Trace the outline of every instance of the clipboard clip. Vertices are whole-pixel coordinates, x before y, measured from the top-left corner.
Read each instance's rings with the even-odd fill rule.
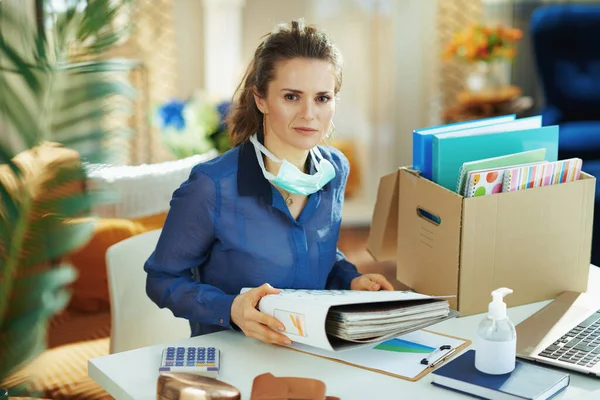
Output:
[[[432,352],[426,357],[422,359],[420,363],[423,365],[427,365],[428,367],[432,368],[442,362],[456,351],[456,348],[452,348],[452,346],[448,345],[443,345],[438,348]],[[446,350],[450,350],[442,356],[436,359],[432,357]]]

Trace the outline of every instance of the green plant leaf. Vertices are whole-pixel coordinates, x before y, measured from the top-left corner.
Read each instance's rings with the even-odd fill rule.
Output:
[[[17,319],[19,315],[32,312],[40,309],[44,309],[48,308],[47,299],[47,292],[64,288],[76,280],[77,276],[76,270],[67,266],[62,266],[58,268],[49,268],[40,272],[36,271],[35,273],[15,279],[12,291],[11,306],[5,316],[4,324],[10,328],[13,319]]]
[[[5,96],[0,96],[0,115],[3,114],[19,133],[25,141],[28,147],[33,147],[37,142],[39,137],[41,136],[39,126],[36,121],[37,121],[30,109],[25,105],[17,91],[7,81],[2,78],[2,74],[0,74],[0,80],[4,85],[5,91],[11,95]]]
[[[94,109],[89,109],[79,113],[78,115],[71,114],[63,116],[58,116],[56,121],[53,121],[52,130],[54,132],[61,132],[81,123],[88,122],[91,120],[98,120],[116,110],[118,108],[114,106],[105,106],[105,107]]]
[[[91,0],[83,13],[83,19],[81,24],[78,29],[77,38],[81,41],[88,39],[90,35],[94,35],[107,25],[113,21],[117,9],[110,7],[110,2],[106,0]]]
[[[0,377],[4,378],[39,355],[45,348],[46,327],[43,323],[25,325],[27,324],[20,324],[11,328],[7,328],[1,327],[0,334],[0,352],[3,356],[0,359]]]
[[[25,313],[20,313],[12,318],[3,321],[0,331],[0,354],[4,355],[0,359],[0,377],[6,376],[20,366],[38,356],[45,349],[46,329],[48,318],[66,307],[70,298],[70,292],[64,288],[73,281],[75,275],[69,267],[60,267],[31,278],[29,282],[36,287],[44,287],[41,291],[34,292],[27,290],[24,297],[37,305],[34,307],[19,307],[32,310]],[[21,286],[19,292],[26,290],[25,286]]]
[[[90,102],[107,98],[108,96],[119,95],[129,98],[133,98],[136,92],[131,85],[118,81],[108,81],[96,80],[83,85],[66,89],[64,93],[64,100],[60,105],[62,109],[71,109],[85,102]]]
[[[17,217],[19,213],[19,208],[17,204],[11,195],[3,184],[0,184],[0,198],[1,202],[0,215],[4,221],[0,221],[1,222],[9,224],[13,223]],[[2,239],[8,240],[9,236],[9,232],[0,232],[0,243],[5,241]]]
[[[114,59],[110,60],[103,60],[91,62],[84,62],[73,64],[68,64],[60,67],[60,68],[75,74],[81,74],[103,72],[111,72],[128,71],[142,64],[139,61],[127,59]]]
[[[34,266],[44,261],[58,258],[79,248],[89,241],[94,231],[95,225],[94,221],[90,219],[77,222],[65,222],[64,218],[60,218],[56,216],[48,216],[30,224],[30,234],[25,246],[37,246],[38,251],[27,253],[20,261],[20,267],[25,269],[28,267]]]
[[[71,146],[75,146],[89,142],[96,142],[108,137],[113,137],[128,138],[132,137],[134,130],[127,128],[123,128],[121,129],[116,129],[108,131],[100,129],[101,130],[92,130],[77,136],[68,136],[64,139],[61,139],[61,136],[55,136],[55,139],[64,145],[69,147]]]
[[[1,142],[0,145],[0,165],[3,164],[8,165],[12,172],[18,175],[20,175],[20,170],[18,166],[14,163],[13,159],[15,156],[14,152],[5,147]]]
[[[37,77],[33,72],[30,66],[24,62],[24,61],[12,47],[0,36],[0,52],[4,54],[15,66],[22,76],[26,81],[32,91],[36,92],[41,89],[41,85]]]

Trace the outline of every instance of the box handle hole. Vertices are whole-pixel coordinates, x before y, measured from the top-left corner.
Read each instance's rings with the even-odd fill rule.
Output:
[[[441,225],[441,218],[438,216],[434,214],[427,211],[420,207],[417,207],[417,215],[427,221],[437,226]]]

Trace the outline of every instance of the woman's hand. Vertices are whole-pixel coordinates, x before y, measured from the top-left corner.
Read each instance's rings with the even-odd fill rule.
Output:
[[[371,291],[386,290],[393,291],[394,289],[390,282],[381,274],[365,274],[355,278],[351,281],[350,290],[356,290]]]
[[[239,327],[243,331],[246,336],[258,339],[266,343],[281,344],[290,344],[293,342],[284,335],[269,328],[282,331],[286,329],[283,324],[275,318],[257,310],[256,307],[262,297],[268,294],[278,294],[279,290],[266,283],[259,287],[237,296],[232,303],[231,312],[231,321]]]

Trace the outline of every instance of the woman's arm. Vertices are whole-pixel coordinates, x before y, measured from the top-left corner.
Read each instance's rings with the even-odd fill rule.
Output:
[[[156,248],[145,264],[144,269],[147,273],[146,290],[148,296],[161,308],[169,308],[176,317],[182,317],[194,322],[217,325],[231,328],[230,320],[231,306],[235,295],[230,295],[213,286],[194,280],[191,275],[192,269],[204,263],[210,255],[211,248],[214,243],[220,205],[220,186],[197,166],[192,171],[189,177],[173,194],[170,204],[170,209]]]
[[[343,253],[337,248],[335,262],[326,282],[326,289],[340,289],[345,290],[350,289],[351,280],[361,275],[357,270],[356,266],[348,261]],[[344,195],[350,169],[349,162],[343,153],[336,149],[332,149],[331,154],[333,163],[336,169],[336,173],[340,175],[338,194],[333,201],[337,203],[332,206],[342,208],[344,201]]]
[[[346,290],[350,289],[350,285],[353,279],[362,275],[357,270],[356,266],[348,261],[346,259],[343,253],[337,248],[336,256],[336,260],[326,282],[326,289]]]

